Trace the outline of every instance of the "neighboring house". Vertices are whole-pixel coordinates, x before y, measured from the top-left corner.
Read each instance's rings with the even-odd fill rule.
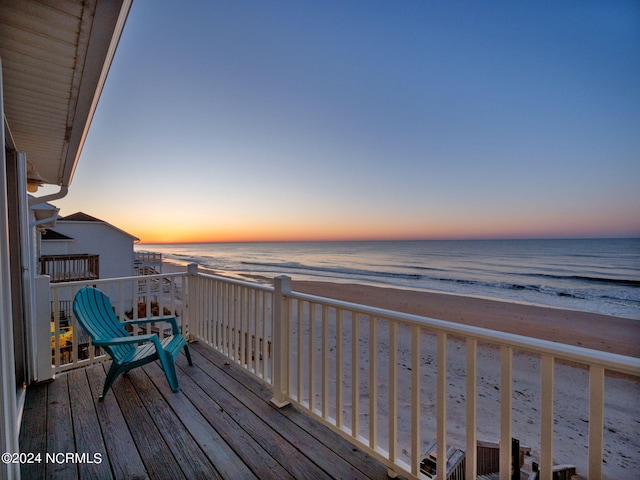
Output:
[[[54,229],[48,229],[41,239],[40,273],[51,277],[52,282],[81,280],[97,278],[108,278],[134,276],[134,245],[139,239],[109,223],[82,212],[57,219]]]
[[[50,378],[50,291],[47,277],[38,275],[37,254],[38,232],[51,226],[58,212],[41,207],[66,195],[71,182],[131,6],[131,0],[66,0],[62,2],[45,2],[37,0],[0,0],[0,118],[3,124],[0,133],[3,146],[0,152],[0,452],[19,453],[18,435],[22,416],[31,414],[24,408],[26,385]],[[2,462],[0,466],[0,479],[20,479],[20,463]],[[36,195],[38,188],[44,184],[55,186],[54,193]],[[31,199],[27,195],[27,190],[35,195]],[[45,345],[40,353],[38,345]]]

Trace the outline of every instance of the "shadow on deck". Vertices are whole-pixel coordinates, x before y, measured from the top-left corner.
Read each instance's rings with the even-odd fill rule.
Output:
[[[51,383],[32,386],[28,389],[20,437],[20,452],[40,454],[40,461],[22,465],[22,478],[72,478],[233,479],[387,479],[387,468],[327,428],[291,406],[278,410],[269,403],[272,391],[233,365],[224,365],[225,358],[204,345],[195,343],[191,345],[194,367],[189,367],[183,354],[178,358],[179,376],[182,392],[172,393],[157,362],[135,370],[117,380],[103,402],[97,402],[105,376],[104,365],[98,365],[61,374]]]

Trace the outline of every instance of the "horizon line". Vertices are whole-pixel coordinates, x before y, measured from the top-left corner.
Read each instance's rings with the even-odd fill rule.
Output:
[[[462,237],[440,238],[389,238],[335,239],[314,239],[280,240],[213,240],[191,241],[162,241],[158,242],[150,241],[140,241],[135,243],[135,245],[172,245],[179,244],[183,245],[206,244],[254,243],[326,243],[369,242],[400,242],[423,241],[518,241],[541,240],[631,240],[640,239],[640,235],[636,236],[621,235],[619,236],[557,236],[525,237]]]

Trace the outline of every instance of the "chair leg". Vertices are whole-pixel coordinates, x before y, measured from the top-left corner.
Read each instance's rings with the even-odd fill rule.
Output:
[[[193,366],[192,360],[190,355],[190,351],[189,350],[188,345],[185,344],[184,349],[186,357],[187,357],[188,363],[191,366]]]
[[[106,395],[109,389],[120,374],[120,366],[113,362],[112,362],[111,366],[107,374],[104,385],[102,394],[99,398],[99,401],[102,401]]]
[[[162,366],[169,385],[171,389],[174,393],[180,391],[179,383],[177,377],[175,366],[175,359],[169,352],[163,351],[158,353],[159,359]]]

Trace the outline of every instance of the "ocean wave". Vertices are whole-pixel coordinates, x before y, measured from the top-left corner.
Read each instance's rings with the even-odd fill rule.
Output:
[[[450,289],[445,285],[458,285],[481,291],[487,290],[502,291],[519,291],[578,300],[587,300],[599,297],[605,297],[604,292],[576,288],[576,281],[585,281],[603,284],[615,285],[623,287],[636,286],[638,282],[634,280],[611,279],[594,277],[528,274],[523,277],[551,278],[573,282],[567,287],[547,285],[543,282],[520,283],[466,278],[453,278],[440,275],[416,274],[378,270],[310,265],[298,262],[260,262],[244,261],[240,263],[250,270],[263,269],[285,273],[300,273],[312,276],[324,277],[355,278],[376,283],[393,284],[401,280],[405,281],[403,286],[408,287],[425,288],[443,290]],[[613,300],[634,301],[626,294],[621,292],[619,296],[612,292],[608,292],[606,296]],[[442,270],[423,267],[418,267],[420,271],[442,272]]]
[[[418,274],[401,273],[385,271],[381,271],[338,267],[324,267],[308,265],[296,262],[256,262],[242,261],[242,265],[252,266],[264,268],[286,270],[299,270],[307,272],[325,273],[349,276],[368,277],[386,277],[400,279],[420,280],[423,276]]]
[[[635,287],[640,287],[640,280],[635,279],[603,277],[597,277],[577,275],[565,275],[543,274],[523,274],[526,276],[545,278],[564,281],[576,281],[580,282],[602,284]]]
[[[162,246],[158,248],[166,258],[172,258],[182,263],[196,263],[213,270],[227,272],[232,275],[250,273],[297,276],[301,279],[313,279],[347,281],[377,285],[475,295],[612,314],[640,319],[640,240],[605,239],[590,241],[450,241],[316,243],[258,244],[215,244]]]

